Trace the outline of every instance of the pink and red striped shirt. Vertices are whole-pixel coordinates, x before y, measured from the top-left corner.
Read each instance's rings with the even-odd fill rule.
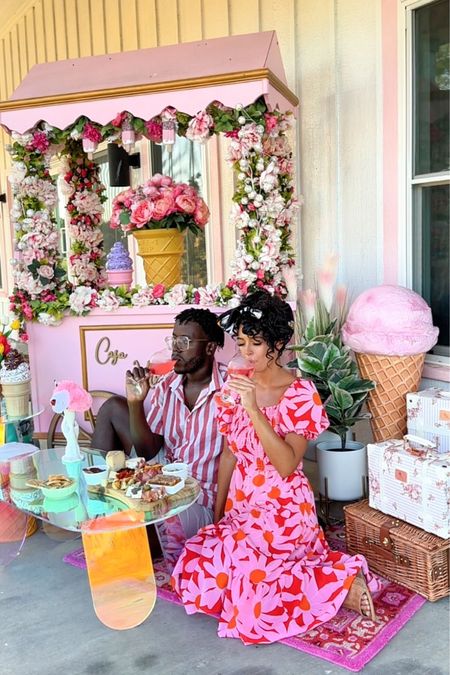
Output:
[[[226,365],[214,361],[210,385],[201,391],[193,409],[189,410],[184,401],[183,376],[171,373],[162,379],[151,392],[150,409],[147,419],[151,431],[164,437],[163,450],[167,462],[180,460],[188,464],[192,476],[200,482],[203,492],[197,502],[213,510],[217,489],[217,479],[219,459],[223,444],[223,437],[218,431],[216,417],[216,407],[213,395],[222,387],[226,373]]]

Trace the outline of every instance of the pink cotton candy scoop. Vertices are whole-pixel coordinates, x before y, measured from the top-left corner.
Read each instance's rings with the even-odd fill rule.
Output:
[[[437,342],[439,329],[433,326],[431,310],[423,298],[412,290],[397,285],[383,285],[366,290],[360,294],[350,307],[347,319],[342,329],[342,339],[353,351],[368,354],[403,356],[424,353],[430,350]]]

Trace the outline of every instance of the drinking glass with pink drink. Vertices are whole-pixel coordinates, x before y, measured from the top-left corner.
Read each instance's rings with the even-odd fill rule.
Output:
[[[151,375],[160,377],[165,375],[172,371],[176,361],[172,358],[172,354],[170,350],[165,348],[154,353],[150,358],[147,364],[147,367]]]
[[[172,371],[175,363],[172,357],[171,351],[165,348],[154,353],[147,362],[146,368],[150,374],[149,383],[151,387],[157,383],[161,377]],[[137,395],[140,396],[143,390],[140,380],[135,380],[133,384]],[[133,364],[139,366],[139,364],[136,360]]]
[[[227,369],[227,374],[228,378],[232,378],[236,376],[244,376],[250,378],[254,375],[254,366],[246,359],[240,355],[236,355],[228,364]],[[218,401],[226,405],[234,405],[236,402],[236,395],[225,384],[221,391],[217,395]]]

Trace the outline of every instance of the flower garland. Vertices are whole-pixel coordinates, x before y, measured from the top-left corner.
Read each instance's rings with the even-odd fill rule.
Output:
[[[227,286],[241,296],[258,289],[265,289],[284,298],[287,293],[283,272],[284,268],[294,265],[293,251],[290,242],[290,223],[293,217],[293,210],[297,205],[293,195],[294,188],[292,176],[293,170],[292,154],[285,135],[291,124],[290,118],[277,112],[272,113],[259,111],[260,117],[256,122],[243,110],[238,120],[241,127],[225,134],[231,139],[227,160],[232,164],[237,177],[236,189],[233,198],[235,205],[231,215],[232,223],[241,233],[232,267],[233,274]]]
[[[56,270],[64,269],[53,248],[54,277],[61,276],[61,283],[54,288],[35,288],[34,268],[28,270],[33,280],[25,280],[16,275],[16,286],[12,300],[12,308],[20,318],[28,320],[36,319],[49,324],[58,323],[65,313],[84,314],[97,307],[112,311],[122,305],[143,306],[155,304],[185,304],[212,305],[238,304],[244,295],[261,287],[284,298],[287,294],[285,278],[294,264],[294,257],[290,241],[290,225],[298,204],[294,196],[292,153],[286,136],[292,117],[290,113],[269,112],[261,99],[253,104],[229,109],[216,100],[193,117],[169,107],[147,122],[124,111],[103,127],[85,117],[79,118],[75,124],[62,131],[45,125],[45,130],[37,129],[21,137],[16,136],[13,148],[16,182],[22,192],[24,183],[20,176],[28,176],[37,159],[21,149],[31,142],[38,156],[47,157],[51,150],[50,143],[64,143],[63,150],[68,166],[63,181],[69,198],[67,207],[71,217],[69,231],[72,241],[69,269],[73,285]],[[102,237],[98,227],[101,218],[104,187],[99,183],[97,167],[81,151],[92,153],[102,140],[119,142],[129,150],[138,138],[144,136],[157,143],[170,143],[174,141],[175,132],[195,142],[205,143],[213,134],[223,133],[231,140],[227,158],[237,177],[230,222],[240,231],[231,277],[226,284],[197,288],[179,283],[170,290],[159,284],[130,290],[104,288]],[[57,232],[49,213],[56,203],[56,191],[46,170],[42,169],[46,192],[40,184],[40,196],[46,195],[46,217],[52,224],[52,239]],[[13,219],[19,217],[16,200],[13,209]]]
[[[11,213],[11,219],[15,232],[15,251],[12,263],[15,286],[11,301],[11,310],[22,319],[31,320],[38,317],[41,304],[48,308],[57,299],[60,292],[64,292],[67,283],[65,263],[59,251],[59,234],[53,213],[57,200],[57,191],[49,171],[50,159],[55,149],[52,145],[57,141],[52,128],[45,124],[31,132],[21,135],[16,133],[12,134],[13,145],[8,148],[12,156],[12,169],[9,179],[11,183],[14,197]],[[27,334],[22,326],[19,336],[23,341],[27,341]]]
[[[105,195],[105,187],[101,184],[99,176],[99,168],[83,151],[80,141],[69,140],[64,150],[66,157],[66,171],[61,182],[62,191],[68,198],[66,209],[69,214],[68,234],[70,238],[69,276],[74,286],[87,285],[97,289],[106,286],[106,274],[104,268],[103,235],[100,228],[103,211],[102,203],[108,199]]]

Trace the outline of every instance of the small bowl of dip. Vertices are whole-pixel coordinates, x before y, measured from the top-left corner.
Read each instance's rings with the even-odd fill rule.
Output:
[[[169,464],[162,466],[162,474],[168,475],[175,476],[184,480],[188,477],[189,470],[189,466],[185,463],[181,462],[176,462]]]
[[[82,468],[82,472],[86,482],[89,485],[98,485],[107,478],[108,466],[104,465],[93,466]]]

